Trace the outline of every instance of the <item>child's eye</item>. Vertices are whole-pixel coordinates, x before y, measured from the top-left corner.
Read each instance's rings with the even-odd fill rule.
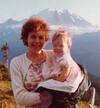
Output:
[[[57,45],[53,45],[53,47],[57,47]]]
[[[61,47],[63,47],[63,45],[58,45]]]

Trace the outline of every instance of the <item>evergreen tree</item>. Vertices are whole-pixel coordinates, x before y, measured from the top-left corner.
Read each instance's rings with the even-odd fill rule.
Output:
[[[7,41],[5,44],[3,44],[0,50],[2,52],[3,52],[4,63],[5,63],[8,68],[8,64],[9,54],[9,49]]]

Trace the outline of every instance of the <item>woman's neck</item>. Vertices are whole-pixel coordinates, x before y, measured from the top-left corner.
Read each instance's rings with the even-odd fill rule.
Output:
[[[31,57],[38,57],[40,54],[41,56],[42,50],[38,51],[39,52],[34,52],[30,50],[28,52],[28,56]]]
[[[34,52],[28,51],[27,56],[33,63],[40,64],[44,61],[45,61],[46,57],[45,53],[41,50],[41,51],[33,53]]]

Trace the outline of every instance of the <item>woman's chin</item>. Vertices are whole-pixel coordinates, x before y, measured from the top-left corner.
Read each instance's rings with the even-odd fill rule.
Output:
[[[33,49],[29,50],[29,52],[34,53],[40,53],[42,49]]]

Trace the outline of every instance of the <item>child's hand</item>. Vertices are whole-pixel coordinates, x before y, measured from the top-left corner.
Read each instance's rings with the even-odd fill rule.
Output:
[[[56,80],[57,76],[58,75],[53,74],[48,78],[47,79],[47,80],[52,79]]]
[[[57,78],[56,79],[56,80],[61,81],[62,81],[62,82],[66,80],[71,70],[71,68],[68,68],[62,65],[61,67],[61,71]]]
[[[64,73],[62,73],[57,76],[58,75],[53,75],[46,80],[50,79],[53,79],[58,81],[62,81],[62,82],[66,80],[66,73],[62,72]]]
[[[65,71],[62,71],[64,72],[60,72],[62,73],[58,75],[55,79],[55,80],[63,82],[64,81],[65,81],[68,75],[69,74]]]

